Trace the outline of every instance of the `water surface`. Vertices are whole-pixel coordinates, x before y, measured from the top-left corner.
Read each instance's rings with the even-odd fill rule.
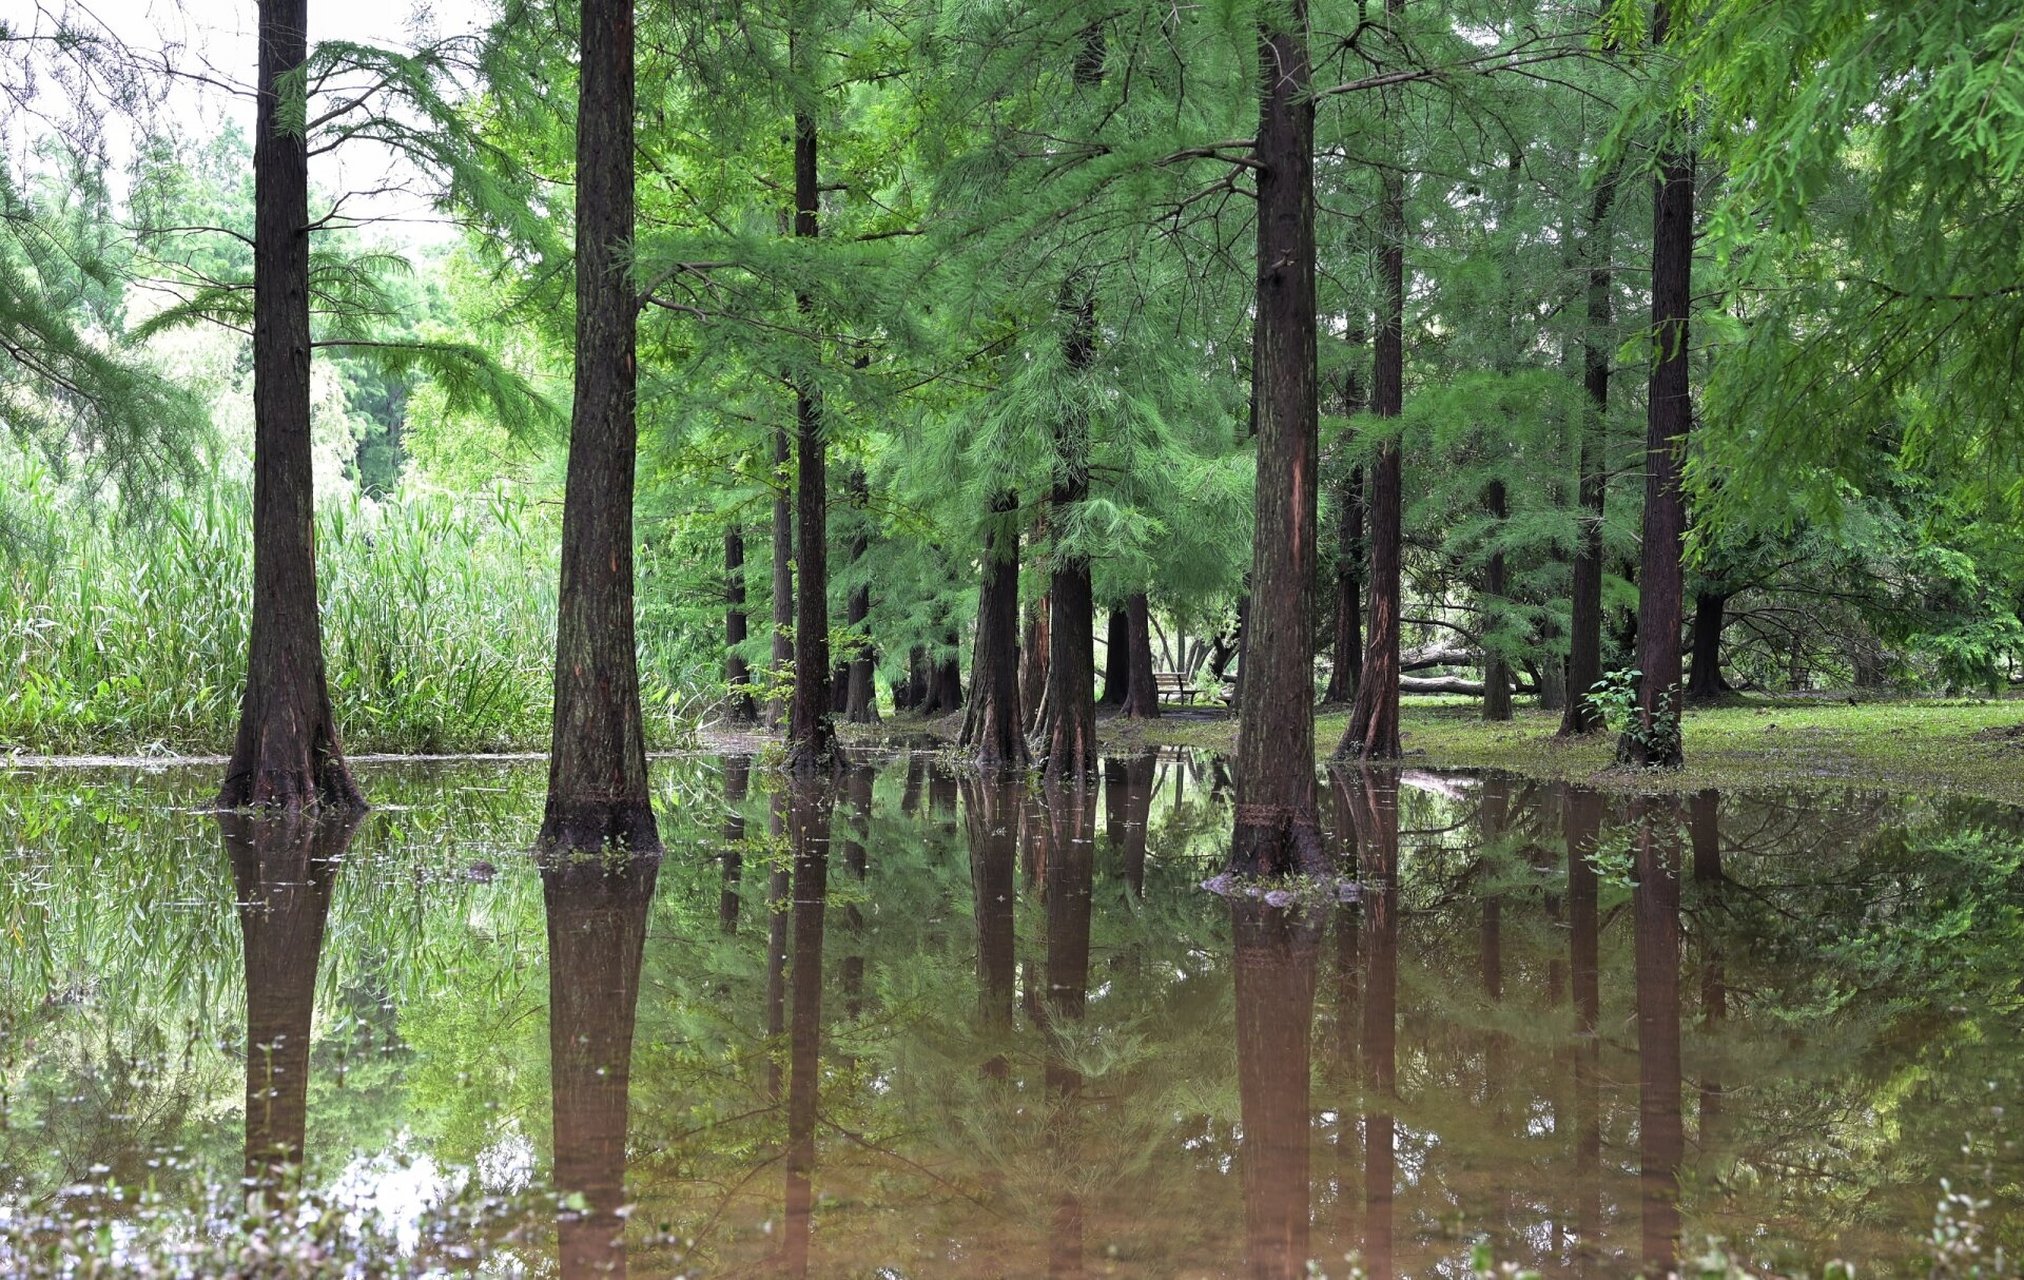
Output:
[[[1566,786],[1378,769],[1324,780],[1324,816],[1361,900],[1316,894],[1288,909],[1205,890],[1229,839],[1229,779],[1215,759],[1148,755],[1106,762],[1101,788],[1077,796],[937,772],[922,758],[861,766],[824,791],[796,791],[743,759],[657,760],[664,857],[540,866],[529,856],[546,770],[523,762],[368,766],[361,779],[379,806],[353,827],[208,815],[212,770],[17,771],[0,780],[0,1267],[58,1248],[69,1223],[109,1223],[138,1249],[162,1223],[134,1203],[204,1205],[208,1188],[250,1188],[256,1212],[291,1188],[383,1212],[414,1239],[430,1202],[476,1188],[524,1207],[467,1242],[491,1273],[1184,1276],[1346,1274],[1349,1254],[1373,1274],[1458,1274],[1476,1249],[1554,1273],[1618,1275],[1698,1255],[1711,1237],[1767,1267],[1816,1271],[1830,1257],[1882,1274],[1921,1270],[1942,1181],[1983,1200],[1982,1230],[2014,1249],[2024,1240],[2024,1157],[2016,1141],[2024,916],[2018,816],[2000,807],[1822,789],[1633,801]]]

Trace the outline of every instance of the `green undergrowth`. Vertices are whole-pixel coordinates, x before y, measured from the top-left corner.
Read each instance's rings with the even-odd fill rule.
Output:
[[[1534,778],[1577,781],[1611,790],[1676,792],[1765,785],[1837,783],[1909,792],[1949,792],[2024,805],[2024,700],[1905,699],[1870,702],[1817,698],[1735,698],[1720,706],[1689,709],[1685,717],[1685,769],[1671,772],[1633,771],[1614,765],[1614,740],[1604,733],[1573,740],[1556,737],[1560,713],[1521,707],[1508,723],[1481,721],[1473,700],[1408,699],[1402,711],[1402,745],[1408,767],[1504,770]],[[1173,746],[1227,752],[1234,748],[1236,718],[1168,715],[1152,721],[1100,718],[1098,734],[1106,752]],[[952,740],[960,727],[960,715],[927,721],[906,717],[891,719],[877,732],[881,741],[905,741],[927,734]],[[1348,723],[1347,709],[1328,708],[1316,717],[1316,752],[1323,760],[1332,752]]]

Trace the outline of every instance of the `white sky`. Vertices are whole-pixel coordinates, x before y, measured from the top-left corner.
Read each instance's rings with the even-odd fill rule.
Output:
[[[171,94],[166,108],[174,129],[197,141],[214,135],[227,119],[235,119],[250,138],[255,110],[250,91],[256,73],[256,0],[0,0],[0,21],[17,32],[50,32],[67,13],[73,22],[87,17],[137,52],[159,56],[170,50],[169,62],[182,77]],[[407,49],[429,40],[475,33],[493,16],[494,0],[308,0],[311,43],[333,39]],[[355,145],[311,158],[313,191],[365,190],[414,179],[412,167],[380,150]],[[384,220],[366,229],[367,234],[413,243],[443,240],[455,232],[433,219],[425,199],[411,194],[391,194],[346,202],[346,213]],[[23,155],[46,124],[29,120],[24,126],[0,125],[9,149]],[[62,92],[45,78],[40,85],[39,102]],[[115,165],[123,163],[122,146],[113,138]],[[312,200],[312,218],[324,213]]]

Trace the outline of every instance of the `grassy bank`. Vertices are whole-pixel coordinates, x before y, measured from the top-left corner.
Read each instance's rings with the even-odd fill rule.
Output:
[[[1408,700],[1402,714],[1402,743],[1408,765],[1435,768],[1497,768],[1537,778],[1577,781],[1612,789],[1682,791],[1798,783],[1842,782],[1899,791],[1959,793],[2024,805],[2024,701],[1910,699],[1850,705],[1845,699],[1748,699],[1688,712],[1684,729],[1687,769],[1670,773],[1632,772],[1613,767],[1613,740],[1602,734],[1574,741],[1555,738],[1559,714],[1521,708],[1510,723],[1482,722],[1473,701]],[[1167,745],[1229,751],[1235,742],[1235,718],[1176,717],[1141,723],[1105,717],[1098,726],[1105,750]],[[952,738],[961,726],[960,716],[926,722],[900,717],[884,726],[883,735],[896,742],[924,732]],[[1317,717],[1317,753],[1325,758],[1343,733],[1348,713],[1330,710]]]

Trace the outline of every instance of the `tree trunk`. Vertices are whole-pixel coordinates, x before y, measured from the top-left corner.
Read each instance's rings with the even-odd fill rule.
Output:
[[[1596,189],[1590,213],[1586,249],[1589,260],[1586,321],[1583,339],[1584,384],[1592,410],[1580,433],[1579,500],[1582,511],[1572,571],[1569,651],[1566,666],[1566,698],[1559,736],[1574,736],[1602,730],[1601,714],[1587,699],[1602,676],[1603,523],[1607,483],[1607,416],[1613,327],[1609,216],[1616,189],[1616,171],[1613,167]]]
[[[1129,625],[1126,609],[1112,608],[1107,611],[1107,638],[1103,689],[1098,701],[1099,706],[1122,708],[1126,704],[1130,664],[1129,637]]]
[[[244,962],[246,1009],[245,1171],[247,1184],[260,1188],[270,1208],[287,1202],[287,1185],[302,1163],[306,1136],[307,1092],[317,971],[335,876],[360,819],[355,808],[328,815],[221,813],[218,820],[233,879]]]
[[[729,690],[728,719],[733,725],[749,725],[757,722],[757,710],[751,690],[751,674],[746,659],[735,650],[748,639],[748,616],[746,610],[746,580],[744,568],[744,544],[742,527],[734,524],[726,530],[724,538],[726,615],[725,627],[726,659],[726,679]]]
[[[816,1154],[815,1133],[818,1119],[822,1014],[823,960],[829,844],[835,794],[826,778],[797,778],[791,785],[792,911],[791,1010],[788,1039],[787,1128],[783,1237],[784,1271],[791,1276],[807,1276],[812,1230],[812,1178]]]
[[[776,428],[773,434],[774,492],[772,515],[772,637],[767,726],[778,730],[784,723],[786,677],[793,659],[794,585],[793,577],[794,533],[793,500],[788,489],[792,482],[790,440],[785,428]]]
[[[1372,468],[1369,513],[1371,548],[1368,637],[1351,720],[1335,753],[1337,758],[1396,759],[1401,755],[1399,728],[1399,653],[1402,598],[1402,456],[1397,438],[1382,445]],[[1405,215],[1403,174],[1387,168],[1381,176],[1379,282],[1381,311],[1374,346],[1372,410],[1379,417],[1398,418],[1403,410],[1403,336]],[[1396,20],[1403,9],[1403,0],[1386,0],[1387,20]]]
[[[1017,495],[1008,491],[993,499],[993,519],[986,533],[972,670],[972,689],[960,745],[972,752],[977,765],[987,768],[1025,768],[1028,758],[1020,712],[1018,628],[1019,532],[1010,520],[1018,507]]]
[[[1320,937],[1326,918],[1317,912],[1271,908],[1256,900],[1238,898],[1231,901],[1236,1038],[1241,1126],[1240,1165],[1245,1225],[1247,1274],[1260,1280],[1291,1280],[1309,1275],[1312,1123],[1310,1113],[1313,1021]]]
[[[841,710],[849,723],[878,723],[879,716],[874,678],[874,651],[869,637],[861,639],[847,667],[847,686]],[[869,615],[870,586],[861,580],[851,591],[847,607],[847,622],[854,634],[861,635]],[[851,473],[850,492],[861,521],[868,520],[868,489],[863,468],[857,468]],[[868,549],[868,536],[861,525],[851,544],[852,565],[859,566]]]
[[[280,113],[281,82],[297,73],[306,60],[307,0],[261,0],[258,18],[258,85],[254,166],[254,586],[246,679],[235,742],[216,803],[224,809],[252,806],[362,808],[365,803],[348,770],[330,700],[321,641],[315,556],[312,471],[307,146],[303,134],[286,129]]]
[[[652,855],[618,859],[545,858],[541,870],[548,939],[550,1073],[555,1186],[577,1204],[558,1215],[560,1273],[571,1276],[626,1275],[623,1205],[632,1045],[647,922],[660,860]]]
[[[1260,110],[1255,156],[1259,164],[1253,390],[1257,429],[1254,548],[1242,674],[1230,872],[1243,875],[1322,874],[1329,866],[1319,827],[1314,771],[1313,598],[1318,549],[1316,353],[1313,122],[1305,0],[1294,0],[1288,12],[1269,9],[1259,22]]]
[[[1483,720],[1493,722],[1509,721],[1513,717],[1509,662],[1493,645],[1485,645],[1484,690],[1481,714]],[[1486,595],[1491,607],[1502,612],[1507,594],[1507,575],[1505,557],[1500,545],[1491,555],[1486,572]],[[1494,522],[1493,536],[1501,542],[1508,511],[1506,490],[1502,479],[1489,485],[1488,510]]]
[[[952,628],[946,635],[946,656],[935,659],[930,665],[928,675],[929,692],[928,703],[938,715],[962,709],[964,705],[959,656],[960,634]]]
[[[828,621],[826,441],[822,433],[820,391],[808,385],[796,385],[797,482],[796,489],[798,604],[795,620],[794,682],[785,764],[793,772],[835,769],[844,763],[837,741],[831,703]],[[818,185],[816,124],[810,112],[797,110],[794,119],[795,238],[812,240],[817,234]],[[797,296],[797,310],[804,318],[811,312],[812,302],[806,294]],[[806,37],[798,32],[791,37],[798,46]]]
[[[1681,627],[1683,602],[1682,556],[1687,515],[1680,470],[1691,423],[1688,352],[1694,217],[1693,158],[1676,144],[1662,155],[1655,190],[1652,311],[1654,351],[1648,398],[1647,469],[1639,607],[1639,725],[1618,742],[1618,760],[1647,767],[1677,768],[1683,764],[1680,724]],[[1664,43],[1670,6],[1662,0],[1654,15],[1654,44]]]
[[[1721,635],[1724,628],[1724,613],[1728,594],[1719,592],[1699,592],[1696,597],[1689,676],[1685,696],[1689,701],[1713,701],[1731,691],[1721,672]]]
[[[1136,592],[1128,597],[1125,611],[1127,620],[1126,648],[1128,652],[1126,690],[1122,714],[1127,718],[1156,718],[1161,713],[1152,652],[1149,598],[1146,592]]]
[[[1678,1172],[1684,1156],[1680,1006],[1680,899],[1677,801],[1644,796],[1635,802],[1637,839],[1634,860],[1633,914],[1637,1044],[1639,1071],[1639,1171],[1642,1259],[1646,1274],[1664,1275],[1672,1270],[1680,1230]]]
[[[1049,620],[1051,612],[1051,595],[1044,592],[1039,600],[1029,604],[1021,651],[1021,704],[1025,718],[1024,727],[1028,733],[1038,730],[1047,687],[1050,649]]]
[[[564,507],[552,740],[547,805],[538,844],[545,850],[627,849],[637,853],[658,852],[660,845],[649,796],[634,628],[633,513],[636,447],[636,298],[626,261],[634,231],[634,35],[632,6],[617,0],[587,0],[582,15],[577,139],[575,388]]]
[[[1350,479],[1339,499],[1338,547],[1332,648],[1333,664],[1323,701],[1334,705],[1354,702],[1363,656],[1361,597],[1364,555],[1364,469],[1360,465],[1352,469]],[[1360,391],[1351,393],[1358,397],[1350,413],[1362,412]]]
[[[1096,768],[1092,584],[1089,558],[1057,542],[1051,556],[1049,652],[1041,731],[1046,776],[1051,779],[1082,778]],[[1055,434],[1056,476],[1050,494],[1050,510],[1062,514],[1089,498],[1088,423],[1065,420],[1057,425]],[[1064,290],[1065,298],[1076,296],[1064,354],[1067,367],[1078,377],[1095,361],[1094,300],[1085,287],[1072,282]]]

